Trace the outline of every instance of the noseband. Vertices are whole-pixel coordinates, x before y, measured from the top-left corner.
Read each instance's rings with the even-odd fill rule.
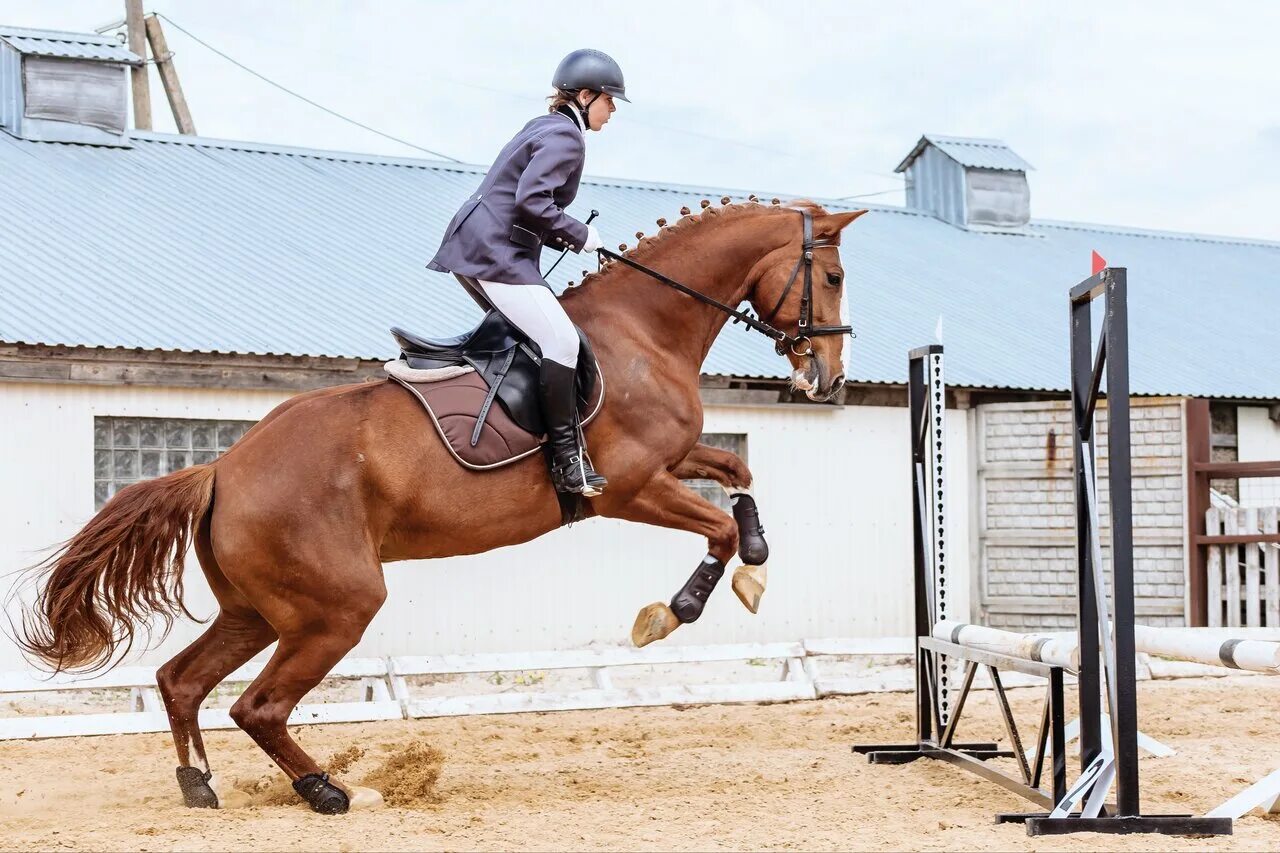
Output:
[[[734,323],[741,322],[748,328],[764,334],[775,342],[775,350],[780,356],[789,352],[797,357],[812,356],[812,338],[819,336],[852,334],[852,326],[814,326],[812,321],[813,253],[814,248],[838,245],[830,240],[814,240],[812,214],[806,210],[798,210],[802,218],[803,241],[801,254],[781,295],[767,317],[758,318],[725,304],[632,260],[605,248],[597,250],[600,256],[620,262],[643,273],[661,283],[713,307],[730,316]],[[798,328],[795,335],[788,334],[771,324],[791,291],[803,268],[803,280]]]

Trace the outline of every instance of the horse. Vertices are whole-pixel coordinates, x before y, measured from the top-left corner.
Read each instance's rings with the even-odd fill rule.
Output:
[[[113,665],[134,643],[137,627],[158,616],[166,631],[182,613],[182,564],[190,544],[220,608],[205,632],[156,672],[177,752],[179,786],[188,807],[233,807],[248,798],[212,773],[196,715],[203,700],[223,679],[273,642],[278,643],[267,664],[229,710],[232,718],[287,775],[301,797],[320,813],[340,813],[381,802],[378,792],[333,780],[291,737],[285,725],[293,708],[358,641],[386,598],[383,563],[479,553],[532,540],[562,525],[561,507],[538,455],[493,471],[471,472],[454,462],[410,394],[396,383],[381,380],[305,392],[277,406],[217,460],[129,486],[116,494],[86,526],[38,567],[38,597],[24,612],[18,640],[25,652],[60,670],[91,670]],[[590,514],[688,531],[707,538],[709,561],[726,566],[740,545],[736,520],[682,484],[683,479],[710,477],[732,491],[750,491],[753,475],[737,455],[701,444],[700,367],[727,318],[725,313],[615,260],[563,293],[564,309],[591,340],[609,392],[587,435],[594,461],[611,486],[587,505]],[[803,294],[790,292],[804,244],[801,225],[812,223],[811,270],[818,283],[802,316],[820,326],[839,322],[844,288],[838,245],[841,231],[865,211],[830,213],[810,201],[782,207],[775,202],[710,205],[659,230],[620,257],[648,266],[730,307],[746,302],[781,328],[800,328]],[[785,350],[794,385],[816,401],[829,401],[844,383],[843,335],[815,336]],[[682,623],[665,603],[643,608],[632,637],[640,644],[664,637]],[[763,566],[742,566],[734,588],[753,613],[764,590]]]

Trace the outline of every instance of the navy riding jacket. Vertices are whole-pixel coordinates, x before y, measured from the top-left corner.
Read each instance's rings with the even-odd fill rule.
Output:
[[[538,268],[543,244],[557,251],[567,248],[579,253],[587,235],[587,226],[563,211],[576,197],[585,161],[585,139],[579,125],[569,113],[557,111],[533,119],[503,148],[474,194],[467,199],[446,228],[441,246],[428,268],[492,282],[547,285]]]

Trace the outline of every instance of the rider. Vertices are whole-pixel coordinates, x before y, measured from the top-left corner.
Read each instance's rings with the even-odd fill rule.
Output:
[[[598,50],[585,49],[573,51],[561,61],[554,74],[548,114],[529,121],[501,151],[478,188],[453,217],[430,269],[453,273],[483,308],[495,308],[541,350],[539,390],[551,453],[551,476],[557,491],[597,496],[608,482],[593,469],[582,445],[577,418],[575,377],[580,345],[578,333],[537,266],[543,244],[558,250],[593,252],[602,246],[598,231],[563,212],[576,196],[585,163],[585,130],[601,131],[615,109],[614,99],[627,101],[622,71],[613,59]]]

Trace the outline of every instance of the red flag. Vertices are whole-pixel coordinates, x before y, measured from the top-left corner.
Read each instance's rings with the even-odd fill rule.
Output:
[[[1097,274],[1107,267],[1107,262],[1095,249],[1092,253],[1092,276]]]

